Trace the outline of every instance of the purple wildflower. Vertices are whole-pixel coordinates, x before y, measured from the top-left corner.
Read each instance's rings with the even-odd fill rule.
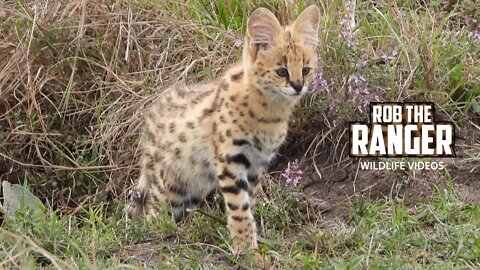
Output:
[[[297,159],[293,163],[289,162],[287,167],[281,175],[285,179],[286,183],[295,187],[297,186],[300,181],[301,181],[303,172],[300,167],[300,166]]]
[[[339,38],[345,39],[347,43],[348,48],[351,49],[355,49],[356,46],[355,33],[354,29],[356,24],[355,21],[355,2],[347,2],[346,5],[347,11],[346,13],[341,20],[340,23],[341,28],[340,29]]]
[[[351,83],[353,82],[355,84],[365,83],[366,81],[366,80],[363,75],[355,73],[355,74],[350,75],[348,79],[348,82]]]
[[[369,107],[371,102],[376,101],[374,100],[370,99],[372,100],[364,100],[363,105],[359,110],[360,113],[364,113],[365,112],[366,114],[368,107]],[[377,96],[376,96],[377,98],[379,97]]]
[[[356,89],[357,93],[362,95],[366,95],[370,93],[368,89],[369,88],[365,86],[361,86]]]
[[[235,40],[234,46],[236,47],[240,47],[244,44],[244,40],[240,38],[239,38]]]
[[[313,78],[312,87],[313,85],[312,93],[327,92],[329,92],[327,82],[323,77],[323,72],[320,70],[318,70],[318,71],[314,73]]]
[[[365,100],[364,99],[362,104],[358,106],[357,110],[361,113],[367,112],[367,108],[369,107],[371,102],[380,102],[380,99],[378,95],[374,95],[376,96],[370,97],[370,99]]]
[[[328,106],[328,115],[331,117],[333,121],[333,124],[335,127],[340,120],[340,117],[338,108],[335,103],[336,102],[330,102]]]
[[[352,102],[351,107],[357,111],[363,114],[366,110],[369,104],[368,96],[370,93],[369,89],[367,85],[367,81],[363,75],[356,73],[349,76],[347,81],[348,83],[348,88],[349,92],[352,96],[351,102]]]
[[[470,37],[476,41],[476,42],[480,42],[480,30],[475,30],[469,33],[469,37]]]
[[[367,107],[369,106],[370,102],[368,100],[364,100],[360,105],[358,105],[356,109],[361,113],[364,113],[365,112]]]

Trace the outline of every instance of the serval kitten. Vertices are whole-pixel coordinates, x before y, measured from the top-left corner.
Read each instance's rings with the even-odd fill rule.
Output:
[[[239,252],[244,248],[257,248],[256,228],[252,211],[252,196],[261,174],[275,155],[286,137],[290,115],[295,105],[306,92],[317,63],[316,53],[320,12],[317,6],[310,6],[304,10],[293,24],[284,28],[268,9],[257,8],[248,19],[242,62],[228,70],[222,78],[212,83],[187,86],[175,86],[169,89],[154,103],[146,114],[144,132],[140,144],[142,151],[141,162],[141,173],[133,197],[131,216],[138,219],[142,216],[155,217],[161,209],[158,205],[169,205],[176,222],[185,218],[187,208],[194,207],[215,189],[219,189],[224,197],[228,218],[228,226],[233,242],[233,252]]]

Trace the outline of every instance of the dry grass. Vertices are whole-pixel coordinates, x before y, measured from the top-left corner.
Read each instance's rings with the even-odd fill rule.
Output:
[[[191,81],[214,76],[236,59],[237,50],[233,45],[237,37],[233,32],[214,27],[204,27],[195,22],[180,19],[172,20],[171,15],[159,6],[132,2],[108,5],[103,2],[82,1],[54,2],[32,2],[4,3],[0,9],[6,14],[0,34],[0,57],[5,60],[0,63],[0,119],[3,141],[1,150],[2,158],[16,169],[26,170],[27,174],[36,179],[31,183],[40,195],[46,198],[63,198],[56,202],[65,207],[73,196],[76,202],[81,201],[80,195],[110,192],[116,197],[123,192],[136,167],[135,156],[138,127],[143,107],[164,87],[183,80]],[[80,190],[77,183],[85,180],[96,181],[89,191]]]

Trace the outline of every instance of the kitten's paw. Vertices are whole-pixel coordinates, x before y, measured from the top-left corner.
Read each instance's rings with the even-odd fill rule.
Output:
[[[255,262],[257,263],[257,266],[264,270],[269,270],[278,269],[273,267],[270,258],[265,254],[261,254],[257,252],[255,252],[254,255]]]

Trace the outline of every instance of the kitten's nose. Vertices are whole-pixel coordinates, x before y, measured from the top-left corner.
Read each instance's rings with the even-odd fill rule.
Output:
[[[297,93],[300,93],[303,88],[303,85],[301,81],[296,81],[294,82],[290,82],[291,85]]]

